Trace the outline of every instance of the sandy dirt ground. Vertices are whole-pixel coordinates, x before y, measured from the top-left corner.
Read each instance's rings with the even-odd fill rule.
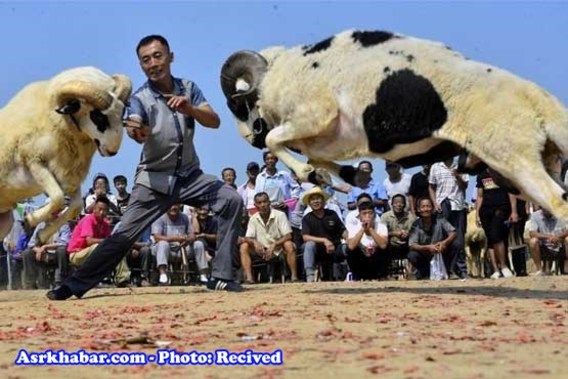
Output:
[[[61,302],[48,302],[43,291],[0,291],[0,378],[292,378],[536,378],[568,378],[568,276],[560,277],[516,278],[495,281],[481,280],[431,282],[401,281],[267,285],[248,286],[246,292],[239,294],[209,292],[200,287],[117,289],[98,289],[88,293],[84,299]],[[284,363],[280,366],[160,366],[154,363],[138,366],[64,366],[24,367],[13,364],[21,348],[31,352],[64,349],[71,352],[83,349],[89,352],[143,352],[154,354],[161,348],[187,353],[194,351],[211,352],[221,348],[241,352],[248,350],[271,352],[282,349]]]

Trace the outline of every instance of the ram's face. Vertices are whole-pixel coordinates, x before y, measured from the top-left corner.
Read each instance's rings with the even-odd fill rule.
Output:
[[[259,100],[261,96],[260,86],[267,68],[267,63],[266,59],[257,53],[249,51],[241,51],[231,55],[224,64],[221,71],[221,85],[226,98],[228,107],[237,119],[238,130],[243,137],[251,144],[256,147],[261,149],[265,147],[265,138],[268,133],[269,127],[265,119],[262,118],[262,111],[259,107]]]
[[[124,75],[116,74],[111,77],[94,67],[81,67],[65,71],[53,78],[49,84],[49,90],[51,94],[51,100],[56,107],[54,111],[61,115],[70,123],[74,124],[78,130],[88,136],[96,145],[98,150],[102,156],[112,156],[117,153],[122,140],[123,128],[123,118],[125,110],[125,103],[130,97],[132,86],[130,79]]]
[[[81,102],[81,108],[76,114],[76,120],[81,131],[89,136],[95,143],[99,152],[103,156],[114,156],[118,151],[122,142],[123,130],[123,118],[125,110],[125,104],[113,95],[113,101],[110,107],[104,110],[97,109],[85,102]]]
[[[258,101],[253,104],[248,102],[238,103],[229,101],[228,104],[230,109],[237,119],[237,123],[238,131],[245,140],[255,147],[262,149],[266,147],[265,139],[270,127],[266,121],[261,115],[261,110],[258,106]]]

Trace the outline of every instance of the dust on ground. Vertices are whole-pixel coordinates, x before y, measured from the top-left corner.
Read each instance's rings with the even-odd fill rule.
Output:
[[[402,281],[278,284],[249,286],[243,294],[209,292],[201,287],[186,287],[119,289],[99,289],[89,292],[84,299],[50,303],[45,297],[45,291],[0,291],[0,378],[201,378],[370,378],[568,378],[568,277],[530,277],[495,280],[442,281]],[[212,352],[216,350],[273,352],[281,348],[284,362],[281,366],[160,366],[154,363],[136,366],[58,366],[26,367],[13,365],[20,349],[34,352],[50,350],[101,352],[144,352],[154,354],[160,349],[174,349],[180,352]]]

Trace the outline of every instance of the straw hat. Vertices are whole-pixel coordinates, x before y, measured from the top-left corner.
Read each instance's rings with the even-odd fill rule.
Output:
[[[322,188],[318,186],[314,186],[314,187],[307,191],[303,196],[302,200],[303,204],[307,206],[311,197],[315,195],[319,195],[323,197],[325,203],[330,197],[330,195],[329,194],[322,190]]]

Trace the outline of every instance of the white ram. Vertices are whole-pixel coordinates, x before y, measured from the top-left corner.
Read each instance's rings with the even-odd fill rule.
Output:
[[[93,155],[97,149],[102,156],[111,156],[116,154],[121,144],[123,131],[123,115],[126,102],[131,92],[131,81],[124,75],[110,76],[93,67],[81,67],[62,72],[50,80],[35,82],[22,89],[0,112],[0,240],[8,233],[13,222],[12,211],[19,201],[44,193],[50,198],[49,204],[27,215],[26,222],[32,227],[43,221],[47,221],[56,212],[60,212],[64,206],[64,196],[68,195],[72,198],[69,207],[44,229],[39,236],[40,241],[45,241],[65,222],[75,216],[82,206],[80,186],[88,172]]]
[[[524,195],[553,212],[557,216],[568,220],[568,206],[564,189],[546,172],[559,154],[568,154],[568,112],[561,102],[535,84],[496,67],[470,60],[439,43],[381,31],[350,31],[343,32],[316,44],[290,48],[274,47],[261,52],[239,51],[228,58],[221,71],[221,85],[240,132],[250,143],[259,148],[267,147],[302,179],[316,180],[316,168],[326,169],[353,184],[356,175],[352,166],[339,166],[335,161],[367,156],[396,161],[406,167],[439,161],[464,151],[470,157],[477,157],[505,178]],[[291,154],[289,150],[298,151],[309,159],[304,164]]]

